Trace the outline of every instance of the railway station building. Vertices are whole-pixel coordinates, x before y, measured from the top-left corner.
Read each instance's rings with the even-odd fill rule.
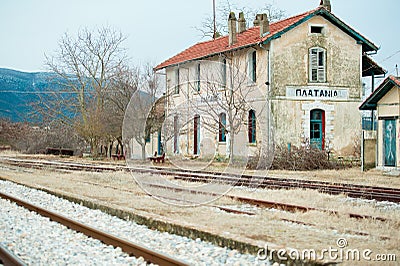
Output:
[[[258,14],[249,29],[242,13],[237,16],[233,13],[229,14],[228,23],[229,35],[196,44],[155,66],[155,71],[164,72],[166,77],[165,109],[166,117],[174,117],[170,122],[172,128],[170,136],[165,142],[168,152],[190,156],[204,156],[210,154],[226,154],[229,150],[228,140],[236,129],[234,154],[240,154],[245,144],[254,154],[262,142],[296,146],[308,145],[320,149],[326,149],[337,155],[344,156],[354,155],[355,145],[361,134],[361,116],[359,107],[362,102],[362,77],[385,74],[385,71],[372,60],[371,56],[379,51],[377,46],[338,17],[332,12],[330,1],[323,0],[318,8],[270,24],[267,14]],[[228,98],[221,100],[221,95],[227,95],[227,80],[232,80],[233,73],[226,73],[228,67],[238,69],[248,80],[240,84],[240,103],[247,102],[240,107],[245,110],[241,115],[241,128],[229,125],[232,108],[225,108],[217,103],[221,101],[227,104]],[[217,75],[218,93],[211,93],[208,80],[203,77],[211,73]],[[189,107],[188,101],[198,103],[195,107]],[[209,119],[205,117],[203,109],[208,109]],[[231,88],[229,95],[235,94]]]

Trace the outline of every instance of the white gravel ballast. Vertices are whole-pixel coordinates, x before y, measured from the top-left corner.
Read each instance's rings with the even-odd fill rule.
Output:
[[[257,260],[256,256],[241,253],[237,251],[217,246],[199,239],[193,240],[189,238],[149,229],[147,227],[106,214],[98,210],[93,210],[88,208],[51,195],[42,191],[33,189],[6,181],[0,181],[0,191],[55,212],[87,225],[169,255],[187,262],[193,265],[271,265],[271,262]],[[101,242],[72,231],[65,227],[30,212],[2,199],[0,217],[0,240],[2,244],[17,253],[29,256],[21,258],[33,265],[62,265],[66,264],[95,265],[116,265],[120,264],[133,265],[143,263],[142,257],[139,261],[118,249],[102,244]],[[34,255],[29,254],[30,249],[34,249]],[[20,250],[24,246],[24,250]]]
[[[139,265],[144,262],[143,257],[138,260],[134,257],[130,257],[119,248],[115,248],[104,244],[98,240],[88,237],[81,233],[76,232],[56,222],[50,221],[49,218],[41,216],[5,199],[0,199],[0,243],[19,257],[28,265],[97,265],[101,264],[116,265]]]

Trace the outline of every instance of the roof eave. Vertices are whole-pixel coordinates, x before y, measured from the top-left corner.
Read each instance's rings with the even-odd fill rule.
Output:
[[[195,58],[177,63],[167,65],[162,67],[157,67],[153,68],[157,71],[165,68],[174,67],[184,64],[199,60],[200,60],[212,57],[229,52],[231,52],[244,49],[257,45],[258,45],[262,42],[255,42],[257,43],[252,43],[247,45],[241,46],[219,52],[209,54],[205,56],[200,56],[202,57]]]
[[[380,99],[391,89],[395,86],[399,88],[400,88],[399,84],[398,84],[392,80],[390,76],[389,77],[385,79],[382,83],[365,101],[360,105],[359,110],[376,110],[377,104]]]
[[[379,47],[378,47],[370,41],[354,30],[334,15],[330,12],[323,8],[319,8],[305,17],[301,19],[295,23],[269,37],[261,43],[266,44],[275,39],[280,38],[283,34],[287,32],[317,15],[321,15],[340,28],[346,32],[355,39],[362,45],[364,52],[375,52],[379,50]]]
[[[186,63],[211,57],[220,54],[234,51],[247,48],[256,45],[262,44],[266,44],[270,42],[275,39],[280,38],[283,34],[287,32],[317,15],[323,16],[355,39],[356,39],[358,43],[362,45],[363,52],[375,52],[379,50],[377,46],[360,34],[353,29],[330,12],[323,8],[318,8],[313,12],[291,25],[259,42],[254,43],[239,47],[237,47],[223,51],[206,55],[201,57],[195,58],[177,63],[163,66],[156,66],[153,70],[157,71],[165,68],[178,66],[178,65]]]
[[[318,9],[315,13],[317,14],[324,15],[326,18],[353,37],[355,39],[362,44],[364,53],[365,52],[375,52],[379,50],[380,48],[356,31],[349,26],[333,14],[322,7],[321,9]]]

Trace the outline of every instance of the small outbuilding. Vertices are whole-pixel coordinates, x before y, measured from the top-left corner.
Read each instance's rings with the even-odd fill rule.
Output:
[[[359,108],[361,110],[376,110],[378,122],[377,125],[376,160],[376,165],[378,169],[393,168],[398,168],[400,165],[400,123],[399,119],[400,113],[400,77],[388,76],[381,84],[362,104]]]

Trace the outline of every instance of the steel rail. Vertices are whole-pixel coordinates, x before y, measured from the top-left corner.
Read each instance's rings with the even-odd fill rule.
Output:
[[[278,189],[285,189],[300,188],[317,190],[324,193],[335,194],[339,194],[343,193],[353,197],[378,200],[383,201],[400,202],[400,189],[385,187],[380,187],[352,184],[336,183],[332,183],[321,181],[269,177],[235,174],[229,173],[229,177],[226,173],[219,173],[204,171],[196,171],[158,167],[147,168],[145,167],[102,166],[87,164],[74,163],[58,161],[28,160],[24,159],[6,158],[3,157],[0,161],[16,166],[37,168],[54,167],[58,169],[71,170],[98,171],[96,172],[109,171],[117,171],[121,170],[130,171],[141,173],[146,173],[166,175],[172,175],[176,179],[198,182],[212,181],[235,185],[248,186],[256,186],[261,188]]]
[[[105,232],[83,224],[59,214],[47,210],[7,194],[0,192],[0,197],[11,201],[15,203],[50,219],[78,232],[80,232],[88,236],[99,240],[106,244],[121,248],[121,250],[136,257],[143,257],[148,262],[160,265],[189,265],[186,262],[173,258],[168,255],[154,251],[143,246],[118,237]]]
[[[3,265],[8,266],[25,266],[26,264],[26,263],[22,261],[19,257],[9,250],[2,245],[0,243],[0,261]]]
[[[347,215],[351,218],[362,219],[371,219],[381,221],[387,221],[388,219],[382,217],[366,215],[359,214],[353,213],[342,213],[337,211],[325,209],[304,206],[284,203],[280,202],[262,200],[246,197],[226,194],[222,196],[224,196],[229,198],[233,200],[249,204],[266,208],[272,208],[286,211],[291,212],[297,212],[318,211],[328,213],[335,215]],[[195,194],[206,194],[214,196],[220,196],[220,194],[190,189],[180,188],[175,187],[166,185],[155,184],[149,183],[144,183],[144,185],[159,188],[169,189],[174,190],[180,192],[184,191],[189,192]]]

